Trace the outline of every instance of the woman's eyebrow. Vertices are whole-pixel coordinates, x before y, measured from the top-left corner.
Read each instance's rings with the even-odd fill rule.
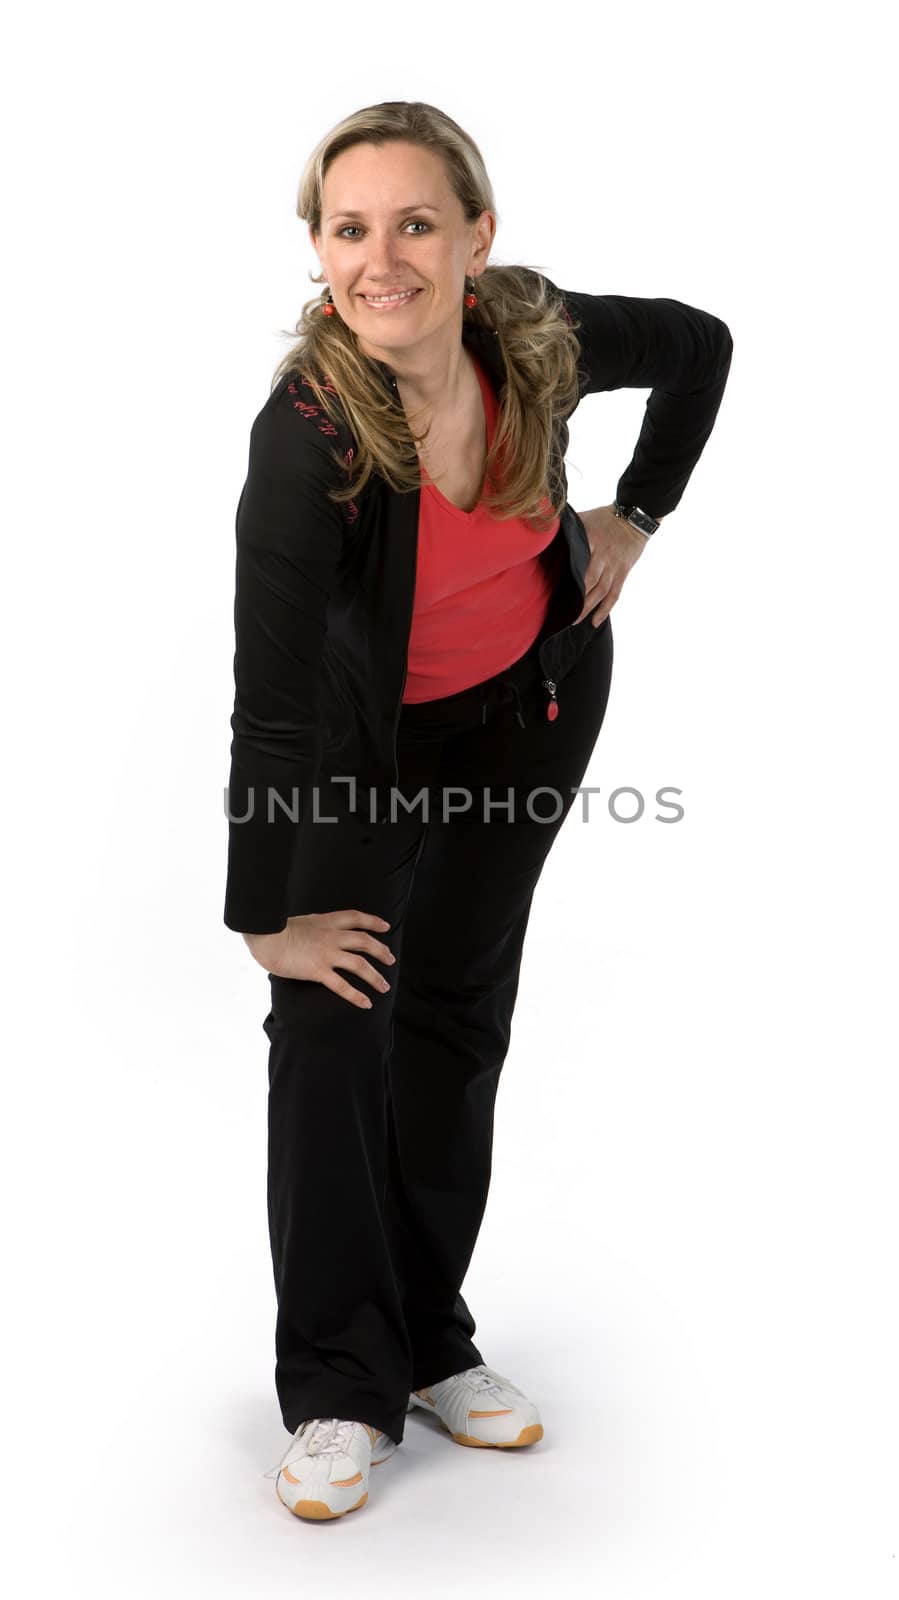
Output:
[[[413,203],[399,208],[392,214],[400,215],[413,210],[429,210],[433,212],[439,212],[440,208],[426,203]],[[364,213],[356,210],[341,210],[330,214],[327,220],[329,221],[339,217],[347,217],[356,219],[364,217]]]

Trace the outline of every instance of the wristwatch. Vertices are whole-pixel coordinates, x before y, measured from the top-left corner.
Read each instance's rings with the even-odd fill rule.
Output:
[[[623,506],[614,501],[614,514],[625,520],[639,532],[648,538],[656,531],[660,524],[660,519],[655,519],[649,514],[637,505]]]

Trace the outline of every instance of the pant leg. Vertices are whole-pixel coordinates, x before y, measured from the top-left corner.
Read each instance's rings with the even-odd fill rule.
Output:
[[[319,982],[270,976],[271,1009],[263,1024],[269,1043],[268,1148],[268,1217],[277,1302],[275,1380],[284,1426],[292,1433],[308,1416],[333,1415],[365,1421],[402,1441],[413,1361],[383,1216],[387,1163],[386,1059],[397,974],[402,961],[403,920],[424,825],[417,814],[375,831],[362,810],[350,811],[345,785],[330,786],[325,774],[320,783],[320,816],[338,816],[337,823],[306,823],[293,887],[296,903],[311,912],[353,908],[385,917],[392,928],[379,936],[397,958],[393,967],[368,957],[393,986],[387,994],[375,990],[360,976],[344,968],[341,977],[372,999],[371,1011],[358,1008]]]
[[[484,1359],[471,1339],[477,1327],[460,1291],[483,1219],[491,1173],[495,1097],[509,1044],[523,948],[535,888],[550,849],[572,805],[603,722],[610,689],[613,649],[609,620],[595,634],[560,688],[560,715],[552,722],[545,719],[545,697],[536,685],[521,695],[525,725],[521,726],[509,706],[444,743],[437,782],[472,791],[473,811],[443,821],[437,805],[423,841],[405,918],[403,959],[393,1011],[388,1073],[389,1120],[387,1220],[413,1363],[412,1388],[422,1388]],[[483,793],[504,800],[511,786],[515,810],[509,823],[500,811],[484,822]],[[526,812],[530,796],[536,818],[558,816],[552,821],[537,821]],[[543,785],[559,795],[560,806],[551,795],[533,793]]]

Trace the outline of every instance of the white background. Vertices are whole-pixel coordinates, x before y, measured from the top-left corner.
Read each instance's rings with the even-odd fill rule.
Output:
[[[4,227],[4,1113],[4,1557],[21,1594],[268,1597],[329,1583],[328,1593],[545,1593],[646,1600],[899,1594],[895,956],[895,290],[892,75],[881,5],[383,6],[33,6],[7,31],[3,73]],[[521,1453],[462,1450],[414,1414],[395,1458],[374,1472],[369,1506],[326,1532],[288,1516],[263,1475],[287,1444],[273,1388],[274,1301],[265,1202],[268,980],[223,920],[235,513],[253,420],[318,267],[294,203],[302,162],[324,132],[354,108],[389,98],[427,99],[461,122],[484,151],[500,210],[494,260],[528,262],[572,290],[681,298],[725,318],[736,342],[730,381],[713,435],[679,505],[636,566],[614,611],[615,681],[588,782],[639,787],[648,803],[639,822],[569,819],[538,887],[497,1113],[492,1194],[465,1290],[485,1357],[539,1402],[546,1438]],[[568,488],[576,509],[609,503],[636,441],[646,390],[588,397],[572,422]],[[682,790],[683,823],[658,823],[652,795],[665,784]]]

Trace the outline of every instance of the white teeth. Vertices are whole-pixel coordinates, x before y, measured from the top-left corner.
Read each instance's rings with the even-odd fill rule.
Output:
[[[386,296],[363,296],[367,301],[374,304],[387,303],[404,299],[409,298],[418,290],[413,290],[397,294]]]

